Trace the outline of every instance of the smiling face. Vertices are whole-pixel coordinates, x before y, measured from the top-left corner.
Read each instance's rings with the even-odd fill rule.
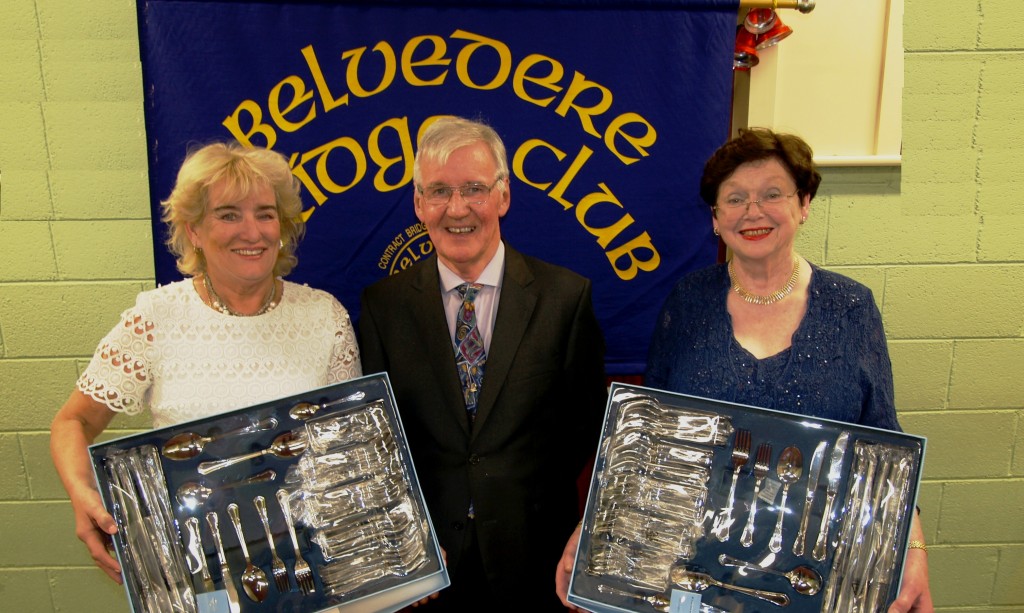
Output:
[[[714,224],[722,239],[738,258],[756,260],[775,260],[786,263],[792,259],[793,247],[799,225],[809,211],[810,197],[799,194],[793,178],[782,164],[774,157],[741,165],[719,185]],[[748,203],[734,208],[724,205],[729,200]],[[778,202],[770,205],[767,201],[773,195]],[[758,205],[750,201],[762,201]]]
[[[270,185],[258,185],[245,195],[228,193],[223,184],[218,182],[209,189],[207,209],[199,223],[187,225],[189,237],[195,247],[201,248],[206,261],[206,272],[218,288],[230,288],[240,293],[271,284],[281,237],[281,227],[273,189]]]
[[[478,204],[468,204],[457,188],[446,205],[429,203],[418,188],[414,197],[416,216],[425,225],[438,256],[442,262],[466,281],[475,281],[495,254],[501,241],[499,220],[507,213],[510,203],[509,185],[506,178],[494,184],[499,172],[488,147],[483,141],[455,149],[443,164],[427,161],[422,162],[420,169],[421,187],[425,192],[436,186],[459,187],[468,184],[494,185],[486,199]]]

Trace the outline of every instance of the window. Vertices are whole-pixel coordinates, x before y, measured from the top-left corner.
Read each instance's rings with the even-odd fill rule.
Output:
[[[760,63],[748,72],[736,72],[734,127],[763,126],[800,135],[812,145],[818,163],[825,166],[863,165],[899,165],[901,149],[901,105],[903,81],[902,17],[904,0],[859,0],[855,2],[830,0],[819,2],[810,14],[780,8],[779,16],[794,32],[775,47],[759,51]]]

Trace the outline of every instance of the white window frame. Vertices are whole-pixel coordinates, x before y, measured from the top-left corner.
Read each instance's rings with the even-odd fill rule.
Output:
[[[901,125],[903,78],[903,51],[902,28],[904,0],[821,0],[809,14],[779,8],[779,16],[794,32],[775,46],[759,51],[760,62],[748,72],[736,72],[733,127],[760,126],[798,134],[814,147],[816,162],[824,166],[860,166],[899,165],[901,161]]]

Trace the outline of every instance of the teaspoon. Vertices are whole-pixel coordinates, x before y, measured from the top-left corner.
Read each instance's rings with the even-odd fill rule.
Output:
[[[781,500],[778,511],[778,516],[774,531],[769,544],[769,550],[774,553],[780,552],[782,548],[782,535],[783,521],[786,510],[786,505],[788,490],[791,484],[799,480],[802,473],[802,455],[799,447],[790,446],[785,448],[780,455],[777,467],[777,473],[783,484]]]
[[[276,418],[270,417],[253,424],[215,435],[203,436],[193,432],[184,432],[168,439],[163,446],[162,452],[165,457],[172,460],[187,460],[198,456],[206,445],[216,440],[236,435],[252,433],[277,428],[278,422]]]
[[[241,581],[244,590],[248,597],[255,602],[262,602],[269,595],[269,581],[265,572],[251,562],[241,525],[238,504],[230,503],[227,508],[230,519],[236,532],[246,565],[241,576]]]
[[[696,592],[701,592],[712,586],[734,591],[758,598],[779,606],[787,606],[790,602],[788,595],[782,593],[756,589],[724,583],[707,574],[688,570],[681,567],[671,569],[671,582],[687,591]]]
[[[741,568],[753,571],[777,575],[787,578],[791,585],[798,594],[809,596],[817,594],[821,587],[822,579],[819,573],[809,566],[797,566],[790,571],[784,572],[769,568],[762,567],[721,553],[719,560],[720,565]]]
[[[299,455],[306,449],[307,443],[306,437],[302,434],[291,431],[287,431],[280,434],[274,439],[269,447],[261,450],[220,460],[203,462],[198,465],[197,470],[200,474],[205,475],[217,470],[248,460],[268,454],[272,454],[281,458],[289,458]]]
[[[327,407],[351,401],[359,400],[365,397],[365,392],[359,391],[342,398],[317,404],[306,402],[300,402],[293,406],[289,411],[289,416],[296,420],[305,420],[310,418],[319,411]]]

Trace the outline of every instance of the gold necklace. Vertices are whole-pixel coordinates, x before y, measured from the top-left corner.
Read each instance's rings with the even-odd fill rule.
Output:
[[[728,266],[728,272],[731,283],[731,289],[734,291],[745,301],[752,304],[763,305],[770,305],[780,301],[792,293],[799,279],[800,262],[799,258],[794,255],[794,265],[792,273],[786,283],[778,290],[767,295],[760,295],[749,292],[741,286],[735,276],[733,260],[730,260]]]
[[[211,306],[216,310],[227,315],[241,317],[250,317],[264,314],[278,305],[274,299],[277,292],[277,287],[276,280],[273,281],[272,287],[258,310],[250,315],[237,312],[230,308],[220,297],[215,290],[208,274],[203,274],[204,285],[210,299]]]

